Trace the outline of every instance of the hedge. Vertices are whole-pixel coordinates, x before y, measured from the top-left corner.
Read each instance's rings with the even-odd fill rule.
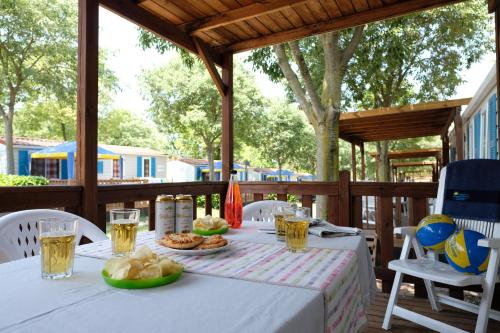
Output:
[[[48,185],[49,181],[47,178],[39,176],[22,176],[14,175],[0,174],[0,186],[29,186]]]

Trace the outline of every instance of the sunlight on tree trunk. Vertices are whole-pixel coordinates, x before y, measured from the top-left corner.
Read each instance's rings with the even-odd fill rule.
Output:
[[[13,135],[12,116],[13,112],[9,112],[3,116],[4,126],[4,133],[6,146],[7,168],[7,174],[15,174],[14,162],[13,141]]]
[[[378,163],[378,167],[377,180],[382,182],[386,182],[391,181],[391,177],[389,157],[389,141],[381,141],[376,143],[378,158],[379,158]]]
[[[209,179],[210,181],[214,181],[215,180],[214,161],[214,149],[213,145],[209,144],[206,145],[207,149],[206,148],[208,162],[209,174]]]

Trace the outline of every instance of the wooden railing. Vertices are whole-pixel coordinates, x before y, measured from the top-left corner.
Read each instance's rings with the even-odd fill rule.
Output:
[[[377,277],[383,279],[383,287],[386,292],[392,283],[393,273],[387,269],[387,263],[395,257],[395,249],[393,231],[394,212],[398,215],[398,209],[394,209],[393,198],[409,197],[409,225],[416,225],[420,219],[427,214],[427,198],[435,198],[437,191],[437,183],[397,183],[349,182],[349,172],[341,172],[339,182],[241,182],[240,186],[242,194],[252,196],[253,201],[263,200],[266,194],[275,194],[278,200],[286,200],[288,194],[297,195],[303,206],[312,207],[317,195],[327,195],[327,216],[329,221],[342,226],[366,227],[363,218],[362,196],[376,196],[376,223],[375,228],[379,243],[379,251],[376,270]],[[149,228],[154,230],[154,210],[156,197],[160,194],[192,194],[195,200],[197,196],[205,196],[206,201],[205,214],[212,214],[212,194],[219,194],[223,204],[228,182],[188,182],[182,183],[106,185],[99,185],[96,201],[98,208],[98,218],[95,224],[105,231],[106,223],[106,205],[119,203],[127,207],[134,207],[137,202],[148,202]],[[78,186],[38,186],[36,187],[0,187],[0,213],[35,208],[61,208],[79,214],[80,209],[82,188]],[[196,206],[193,213],[196,218]]]

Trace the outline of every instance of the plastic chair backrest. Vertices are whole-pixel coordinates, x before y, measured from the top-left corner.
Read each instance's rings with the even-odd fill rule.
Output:
[[[262,200],[264,201],[259,201],[251,203],[247,205],[243,208],[243,220],[266,221],[268,222],[273,220],[273,207],[283,206],[287,206],[290,204],[284,201],[272,200]]]
[[[96,226],[87,220],[68,212],[48,209],[37,209],[16,212],[0,217],[0,263],[23,258],[34,256],[39,254],[40,246],[38,239],[39,234],[37,221],[43,218],[57,218],[61,219],[74,218],[78,219],[78,227],[76,241],[79,245],[82,236],[86,237],[90,240],[94,242],[108,239],[105,234]]]

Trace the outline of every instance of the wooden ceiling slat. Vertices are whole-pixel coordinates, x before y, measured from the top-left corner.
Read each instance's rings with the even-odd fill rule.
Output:
[[[271,19],[279,26],[281,30],[288,30],[294,28],[294,27],[287,18],[286,18],[281,14],[282,13],[278,11],[267,15],[270,19]]]
[[[397,115],[392,116],[388,115],[377,117],[373,117],[369,119],[364,118],[356,119],[351,119],[341,120],[341,126],[358,127],[375,127],[389,123],[398,123],[403,125],[406,123],[439,123],[444,126],[450,112],[435,112],[435,113],[424,111],[418,112],[421,118],[417,117],[413,114]]]
[[[253,18],[246,21],[245,22],[253,28],[260,34],[263,35],[267,35],[272,33],[261,21],[256,18]]]
[[[342,16],[342,14],[339,9],[335,1],[333,0],[321,0],[319,1],[329,16],[330,18],[334,18]]]
[[[184,3],[184,6],[188,6],[196,11],[196,16],[198,19],[202,19],[208,16],[217,15],[219,12],[214,8],[216,5],[211,6],[210,1],[188,0],[173,0],[182,3]]]
[[[351,0],[353,5],[356,12],[360,12],[369,10],[370,8],[367,1],[365,0]]]
[[[283,32],[283,29],[272,19],[267,15],[262,15],[258,17],[258,20],[263,24],[270,30],[272,34],[280,32]]]
[[[229,10],[232,8],[230,8],[223,2],[219,0],[205,0],[209,6],[213,8],[216,11],[220,13],[220,12],[224,12]],[[202,2],[204,1],[200,1],[198,0],[198,2]]]
[[[305,4],[300,4],[302,5],[297,5],[294,9],[297,13],[307,25],[313,24],[316,22],[315,18],[312,14],[309,9]]]
[[[250,39],[237,42],[220,49],[220,52],[241,52],[274,44],[280,43],[330,31],[339,30],[390,18],[408,14],[441,6],[447,4],[458,3],[465,0],[408,0],[400,2],[363,12],[341,17],[331,21],[323,22],[315,22],[302,27],[280,32],[276,32],[272,35],[259,37],[254,39]]]
[[[250,36],[250,38],[254,38],[260,36],[259,32],[247,23],[247,21],[241,21],[243,22],[238,22],[232,25],[236,26],[243,32],[248,36]]]
[[[183,21],[182,19],[175,15],[170,11],[164,8],[157,3],[153,1],[145,1],[140,4],[141,7],[147,10],[153,14],[157,15],[164,19],[165,19],[173,24],[177,25],[182,23]]]
[[[422,149],[416,149],[400,150],[392,151],[388,153],[388,159],[396,159],[417,158],[421,158],[441,156],[440,155],[443,149],[439,148],[426,148]],[[372,157],[376,157],[378,154],[375,152],[369,152],[368,154]]]
[[[335,0],[343,16],[346,16],[354,14],[355,12],[353,4],[351,0]]]
[[[383,2],[380,0],[368,0],[368,3],[371,9],[378,8],[382,7],[383,6]]]
[[[183,22],[190,21],[195,19],[195,16],[192,15],[191,12],[187,11],[182,7],[177,6],[176,4],[170,1],[164,0],[154,0],[157,4],[174,15],[180,18]]]
[[[285,17],[287,17],[294,27],[297,28],[303,26],[305,23],[302,19],[293,8],[285,8],[281,10],[281,11]]]
[[[306,4],[309,9],[314,16],[321,21],[328,21],[329,19],[329,17],[327,13],[323,8],[319,2],[310,2]]]
[[[221,29],[224,29],[229,32],[233,35],[234,35],[234,38],[239,40],[251,38],[251,35],[250,35],[242,29],[241,25],[239,25],[239,21],[238,23],[232,24],[224,27]]]

